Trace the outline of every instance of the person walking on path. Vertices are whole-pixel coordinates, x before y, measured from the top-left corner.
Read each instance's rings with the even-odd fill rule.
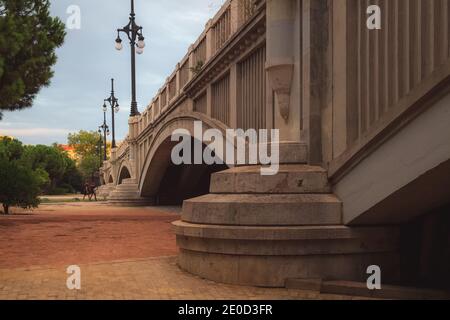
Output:
[[[95,201],[97,201],[96,192],[96,187],[95,183],[91,182],[90,186],[89,184],[89,190],[90,192],[89,199],[91,202],[93,196],[95,199]]]
[[[85,199],[87,195],[90,201],[89,187],[89,184],[86,180],[85,183],[83,187],[83,202]]]

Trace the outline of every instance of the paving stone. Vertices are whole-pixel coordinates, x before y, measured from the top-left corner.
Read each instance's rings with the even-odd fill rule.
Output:
[[[180,218],[178,214],[162,211],[155,208],[115,208],[99,204],[75,204],[73,205],[49,205],[41,207],[30,215],[16,215],[0,218],[0,299],[10,300],[21,299],[35,300],[39,299],[60,300],[137,299],[151,300],[162,299],[200,299],[205,300],[222,299],[226,300],[245,299],[350,299],[351,297],[330,295],[310,294],[312,292],[280,288],[273,289],[226,285],[202,279],[179,269],[177,265],[175,236],[169,223]],[[81,290],[69,290],[66,286],[67,275],[65,270],[69,264],[78,264],[81,269]],[[58,237],[64,234],[68,237]]]

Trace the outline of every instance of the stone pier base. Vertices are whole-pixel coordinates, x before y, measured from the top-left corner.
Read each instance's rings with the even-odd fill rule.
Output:
[[[304,279],[342,280],[364,281],[368,278],[367,267],[375,264],[381,268],[384,282],[394,280],[399,266],[398,249],[399,235],[396,227],[364,227],[352,228],[342,225],[342,205],[338,198],[330,193],[325,170],[321,168],[302,165],[283,165],[278,176],[261,176],[258,167],[241,167],[214,174],[211,183],[211,194],[185,201],[183,207],[182,220],[174,223],[179,249],[179,266],[189,272],[210,280],[232,284],[272,287],[284,287],[287,279],[297,278]]]

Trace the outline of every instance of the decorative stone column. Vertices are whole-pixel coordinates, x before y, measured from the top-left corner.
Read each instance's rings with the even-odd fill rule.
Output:
[[[136,170],[138,167],[136,161],[137,163],[137,151],[138,153],[136,139],[138,135],[138,133],[139,115],[134,117],[130,117],[129,120],[129,145],[130,147],[129,160],[131,164],[132,168],[129,169],[133,172],[131,172],[132,178],[136,179]]]
[[[280,163],[305,163],[307,160],[307,144],[301,141],[301,119],[300,86],[299,80],[301,71],[299,55],[295,48],[300,47],[300,38],[297,33],[299,16],[297,13],[297,5],[295,0],[268,0],[266,12],[267,26],[266,42],[267,52],[266,68],[268,76],[269,88],[269,92],[273,92],[274,96],[274,127],[280,130]]]

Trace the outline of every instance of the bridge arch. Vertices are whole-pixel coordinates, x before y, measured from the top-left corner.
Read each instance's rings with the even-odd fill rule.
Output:
[[[122,184],[124,179],[128,179],[132,178],[131,171],[127,165],[126,164],[122,164],[118,173],[118,176],[116,180],[118,185]]]
[[[173,132],[178,129],[184,129],[188,131],[192,139],[194,139],[194,121],[201,121],[203,132],[209,129],[217,129],[222,133],[224,146],[226,142],[225,130],[228,128],[224,124],[203,114],[193,112],[174,115],[168,118],[154,130],[150,145],[143,164],[139,181],[139,187],[142,197],[151,197],[161,204],[181,204],[182,200],[204,194],[209,192],[209,179],[211,174],[215,172],[224,170],[228,168],[226,165],[215,165],[211,166],[203,165],[183,165],[177,166],[171,163],[171,153],[172,149],[178,142],[171,141],[171,137]],[[170,193],[175,196],[168,199],[164,192]],[[221,154],[216,156],[223,159]]]

